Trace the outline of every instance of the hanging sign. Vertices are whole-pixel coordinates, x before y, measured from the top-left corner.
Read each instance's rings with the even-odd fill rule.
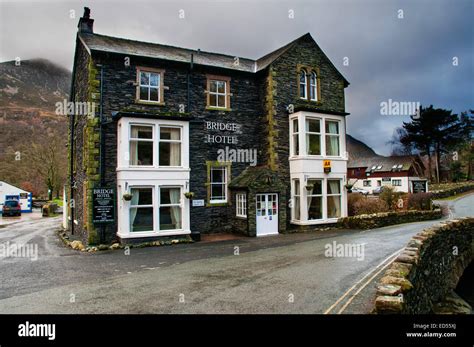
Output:
[[[323,163],[324,173],[330,173],[331,171],[331,161],[329,160],[324,160]]]

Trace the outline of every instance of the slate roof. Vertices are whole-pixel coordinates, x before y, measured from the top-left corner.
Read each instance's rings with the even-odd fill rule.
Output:
[[[78,33],[80,39],[90,51],[97,51],[146,57],[188,63],[190,62],[192,53],[194,63],[207,66],[224,68],[234,70],[254,73],[263,70],[290,49],[300,40],[307,38],[312,38],[309,33],[303,35],[287,44],[256,60],[247,58],[239,57],[239,65],[235,64],[235,56],[224,54],[203,51],[166,45],[132,40],[96,34],[84,33]],[[328,58],[328,61],[342,77],[347,85],[349,84],[342,74],[332,64]]]
[[[410,156],[392,156],[388,157],[378,156],[373,157],[362,158],[352,159],[348,160],[348,168],[366,168],[371,169],[374,165],[376,168],[372,171],[375,172],[392,171],[393,166],[397,164],[397,168],[396,170],[404,171],[408,171],[411,167],[413,165],[413,161],[416,160],[416,157]],[[400,169],[399,165],[403,165]],[[381,167],[378,170],[377,167]]]

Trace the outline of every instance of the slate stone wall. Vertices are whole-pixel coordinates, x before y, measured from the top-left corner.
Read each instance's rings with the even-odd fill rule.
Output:
[[[428,314],[432,313],[434,305],[444,299],[456,286],[464,271],[474,258],[474,218],[466,218],[442,223],[426,229],[412,238],[403,251],[385,273],[379,282],[375,307],[376,313]]]

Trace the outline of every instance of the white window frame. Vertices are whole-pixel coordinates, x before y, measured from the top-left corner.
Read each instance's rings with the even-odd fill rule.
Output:
[[[300,128],[299,123],[299,118],[294,118],[290,120],[291,122],[292,137],[291,156],[299,156],[301,153],[301,145],[299,137],[299,132]],[[295,123],[296,123],[298,131],[295,131]],[[296,143],[295,138],[296,136],[297,141]],[[296,147],[296,144],[298,144],[298,147]],[[298,151],[295,150],[298,149]]]
[[[342,216],[334,217],[329,217],[328,208],[328,203],[329,197],[335,196],[339,196],[340,208],[341,216],[342,214],[342,210],[343,206],[342,205],[342,198],[343,190],[342,183],[342,179],[338,178],[327,178],[326,180],[325,178],[326,192],[325,196],[326,202],[325,206],[326,210],[325,212],[327,220],[328,219],[334,219],[339,218]],[[327,188],[329,184],[329,181],[338,181],[339,183],[339,194],[329,194]]]
[[[162,93],[161,86],[163,82],[162,80],[163,76],[163,72],[159,70],[154,70],[143,68],[138,68],[137,71],[138,76],[138,80],[137,101],[147,103],[155,103],[159,104],[162,103]],[[157,89],[158,95],[158,100],[150,100],[150,95],[151,89]],[[158,75],[158,82],[157,86],[151,86],[151,74]],[[143,87],[148,89],[148,99],[141,99],[141,88]],[[142,84],[141,78],[142,74],[148,74],[148,84]]]
[[[236,216],[238,217],[247,218],[247,194],[245,193],[237,193],[236,196]]]
[[[324,120],[324,138],[325,144],[328,142],[326,142],[328,137],[336,137],[337,135],[338,140],[338,144],[339,154],[335,155],[329,155],[327,146],[325,145],[325,156],[328,157],[341,157],[342,148],[341,147],[341,123],[340,121],[335,119],[328,118]],[[326,124],[329,122],[338,123],[338,134],[334,134],[326,132]]]
[[[139,233],[150,233],[155,232],[155,224],[156,226],[155,214],[156,210],[155,205],[155,186],[141,185],[139,185],[135,186],[130,186],[129,188],[131,193],[133,189],[151,189],[152,200],[152,204],[150,205],[132,205],[131,202],[128,211],[130,217],[131,209],[134,208],[150,208],[150,206],[153,210],[152,214],[153,216],[153,225],[152,230],[142,231],[137,231],[135,232],[131,230],[131,224],[129,221],[129,233],[132,235]]]
[[[129,166],[135,168],[150,168],[155,166],[156,149],[155,146],[155,126],[154,124],[144,123],[140,123],[130,122],[129,125],[128,149],[128,156]],[[150,165],[137,165],[131,164],[131,143],[132,141],[141,142],[152,142],[153,150],[152,160],[152,164]],[[152,137],[151,139],[147,139],[137,138],[132,137],[132,127],[135,127],[133,126],[142,127],[151,127],[152,129]]]
[[[306,198],[306,206],[307,212],[306,210],[307,221],[316,221],[323,220],[325,215],[325,210],[324,212],[325,205],[323,201],[324,199],[324,184],[327,184],[325,179],[321,178],[308,178],[308,183],[311,181],[320,181],[321,183],[321,194],[309,194],[309,191],[307,191]],[[308,198],[310,197],[321,198],[321,218],[319,219],[309,219],[309,211]],[[327,207],[327,202],[326,205]]]
[[[322,142],[321,144],[322,135],[321,130],[322,132],[321,126],[323,123],[321,118],[317,117],[310,117],[306,116],[305,118],[304,116],[304,132],[305,136],[304,137],[305,151],[305,155],[309,157],[320,157],[322,154]],[[320,153],[318,154],[308,154],[309,148],[309,142],[305,140],[307,140],[307,134],[314,135],[318,135],[319,137],[319,143]],[[306,126],[306,121],[309,120],[318,120],[320,129],[319,133],[307,131]]]
[[[158,196],[157,209],[158,213],[157,214],[158,218],[157,219],[157,228],[158,232],[168,232],[179,231],[183,230],[183,216],[184,210],[182,202],[183,202],[183,196],[182,198],[183,192],[182,194],[183,190],[181,186],[177,186],[173,185],[169,186],[165,185],[159,185],[161,186],[157,186],[157,192]],[[181,214],[180,215],[181,219],[180,223],[182,228],[178,229],[161,229],[160,224],[161,226],[161,207],[171,207],[174,206],[179,206],[181,210]],[[170,204],[161,204],[161,189],[164,188],[166,189],[170,188],[174,188],[179,189],[179,193],[180,199],[178,203]]]
[[[226,165],[222,165],[220,166],[214,166],[210,167],[210,174],[209,181],[210,179],[209,185],[210,183],[209,202],[211,204],[216,204],[227,203],[228,199],[228,166]],[[225,198],[223,199],[213,199],[212,194],[212,186],[214,185],[224,185],[224,194]],[[214,183],[212,180],[213,176],[212,171],[217,169],[222,170],[224,171],[223,178],[223,182]]]
[[[158,127],[158,144],[157,153],[158,159],[157,163],[158,167],[163,168],[183,167],[183,131],[182,126],[171,125],[163,124],[159,124]],[[179,143],[180,145],[180,165],[160,165],[160,144],[161,142],[170,143]],[[161,128],[168,128],[179,129],[180,133],[180,138],[179,140],[175,140],[161,139]]]
[[[318,101],[318,84],[317,79],[318,77],[315,71],[313,71],[311,72],[310,81],[310,97],[312,91],[314,94],[314,98],[310,98],[311,101]],[[314,85],[313,82],[313,76],[314,78]]]
[[[302,208],[301,201],[301,182],[299,178],[295,178],[297,179],[292,179],[293,198],[292,207],[292,214],[293,220],[301,221],[301,206]],[[296,216],[296,202],[297,198],[299,201],[299,207],[300,211],[299,216]],[[295,183],[298,183],[298,188],[300,189],[297,189],[297,184]]]
[[[209,92],[208,90],[209,96],[209,104],[208,106],[212,108],[219,108],[226,109],[227,107],[227,97],[228,99],[227,83],[230,81],[215,79],[210,78],[209,83]],[[218,91],[219,89],[216,84],[216,92],[211,92],[211,87],[212,83],[223,83],[224,85],[224,93],[221,93]],[[216,101],[217,105],[211,105],[211,100],[210,96],[215,94],[216,98]],[[224,106],[219,106],[219,96],[224,96]]]

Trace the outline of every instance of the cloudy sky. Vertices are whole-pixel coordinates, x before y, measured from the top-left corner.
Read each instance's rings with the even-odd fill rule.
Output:
[[[474,107],[474,0],[375,0],[249,1],[235,0],[211,1],[129,1],[125,2],[107,1],[0,1],[0,61],[41,57],[71,69],[78,18],[82,15],[84,5],[90,7],[95,33],[230,54],[243,57],[257,58],[283,45],[308,31],[351,84],[346,90],[346,110],[352,114],[348,118],[348,132],[374,148],[380,154],[388,155],[390,151],[389,141],[395,128],[409,117],[380,115],[380,103],[385,101],[418,102],[424,105],[432,104],[458,112]],[[184,19],[179,18],[180,10],[184,10]],[[344,57],[348,57],[348,65],[344,65]]]

